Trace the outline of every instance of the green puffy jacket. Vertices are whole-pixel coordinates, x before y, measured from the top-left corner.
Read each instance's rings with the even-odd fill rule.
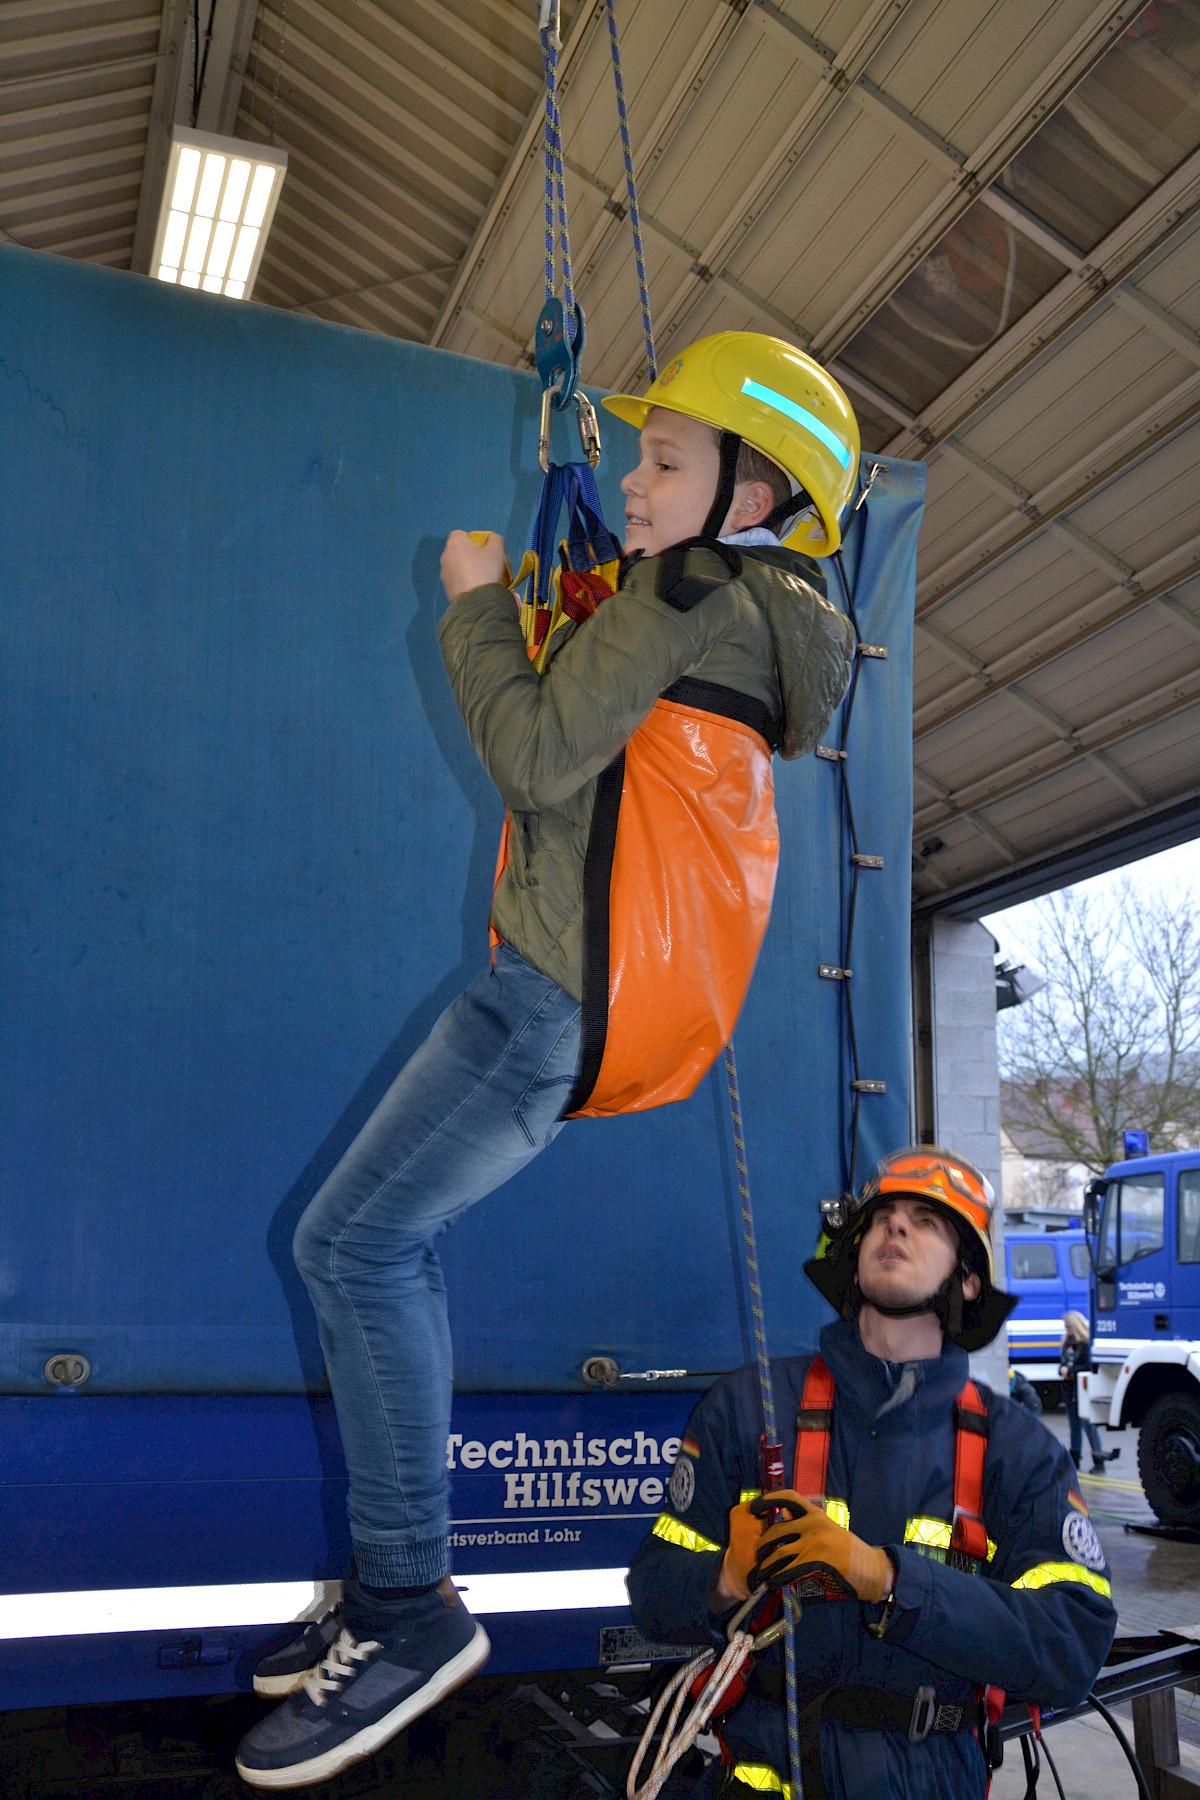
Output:
[[[848,686],[854,638],[848,620],[824,598],[822,574],[812,560],[781,548],[739,548],[743,573],[733,580],[713,551],[687,551],[684,575],[724,579],[688,611],[679,611],[654,595],[660,558],[642,558],[632,565],[622,585],[583,626],[563,628],[560,646],[540,677],[529,661],[512,594],[500,584],[482,586],[460,596],[441,620],[438,637],[455,698],[475,748],[512,817],[511,859],[495,894],[491,921],[503,940],[578,1000],[582,994],[583,873],[597,776],[628,741],[664,690],[686,675],[730,688],[764,702],[778,723],[779,753],[790,759],[814,748]]]

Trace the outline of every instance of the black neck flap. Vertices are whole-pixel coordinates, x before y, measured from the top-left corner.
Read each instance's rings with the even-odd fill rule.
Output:
[[[732,503],[736,481],[737,466],[742,440],[738,434],[722,430],[720,437],[720,472],[715,498],[700,535],[704,537],[715,539],[719,537]]]

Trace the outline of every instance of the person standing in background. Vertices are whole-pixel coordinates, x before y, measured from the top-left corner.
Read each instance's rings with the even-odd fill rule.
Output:
[[[1061,1352],[1059,1375],[1064,1384],[1064,1396],[1070,1429],[1070,1453],[1077,1469],[1081,1466],[1082,1432],[1086,1429],[1093,1456],[1091,1474],[1102,1474],[1106,1463],[1116,1459],[1120,1453],[1117,1447],[1106,1453],[1102,1447],[1098,1429],[1090,1418],[1082,1420],[1078,1408],[1077,1375],[1090,1369],[1090,1329],[1087,1321],[1078,1311],[1067,1311],[1063,1320],[1065,1331]]]

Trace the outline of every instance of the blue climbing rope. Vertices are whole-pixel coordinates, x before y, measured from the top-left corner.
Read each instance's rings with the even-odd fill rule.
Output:
[[[557,96],[557,71],[560,42],[558,0],[542,0],[539,12],[539,31],[546,87],[545,134],[545,272],[547,301],[553,297],[555,282],[555,258],[554,229],[556,208],[565,305],[568,317],[568,331],[573,329],[574,298],[568,218],[565,191],[561,122]]]
[[[745,1253],[764,1428],[763,1455],[763,1489],[784,1484],[775,1410],[745,1144],[734,1046],[731,1039],[724,1052],[730,1112],[733,1134]],[[795,1639],[795,1631],[802,1609],[791,1588],[784,1588],[783,1603],[786,1713],[789,1763],[793,1800],[802,1800],[802,1783]],[[767,1473],[774,1452],[773,1477]]]
[[[657,380],[657,364],[645,264],[640,212],[628,123],[615,10],[615,0],[607,0],[607,16],[629,208],[649,377],[651,381]]]

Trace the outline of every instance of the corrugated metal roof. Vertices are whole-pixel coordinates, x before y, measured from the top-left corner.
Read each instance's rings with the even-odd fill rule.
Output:
[[[869,447],[927,459],[930,496],[920,552],[915,690],[915,885],[919,897],[950,896],[1054,848],[1200,791],[1200,468],[1200,0],[749,0],[619,0],[624,64],[660,358],[706,331],[739,327],[781,333],[833,365],[853,394]],[[199,108],[201,126],[286,146],[290,163],[255,300],[512,364],[528,359],[543,283],[542,71],[533,0],[82,0],[10,0],[0,11],[0,229],[20,244],[127,267],[144,255],[169,122]],[[645,365],[603,4],[565,6],[560,81],[577,292],[589,314],[585,378],[615,388],[643,381]],[[192,9],[216,62],[193,95]]]
[[[159,53],[161,6],[156,0],[9,0],[0,10],[0,224],[6,237],[29,247],[128,267],[138,203],[151,100]]]

